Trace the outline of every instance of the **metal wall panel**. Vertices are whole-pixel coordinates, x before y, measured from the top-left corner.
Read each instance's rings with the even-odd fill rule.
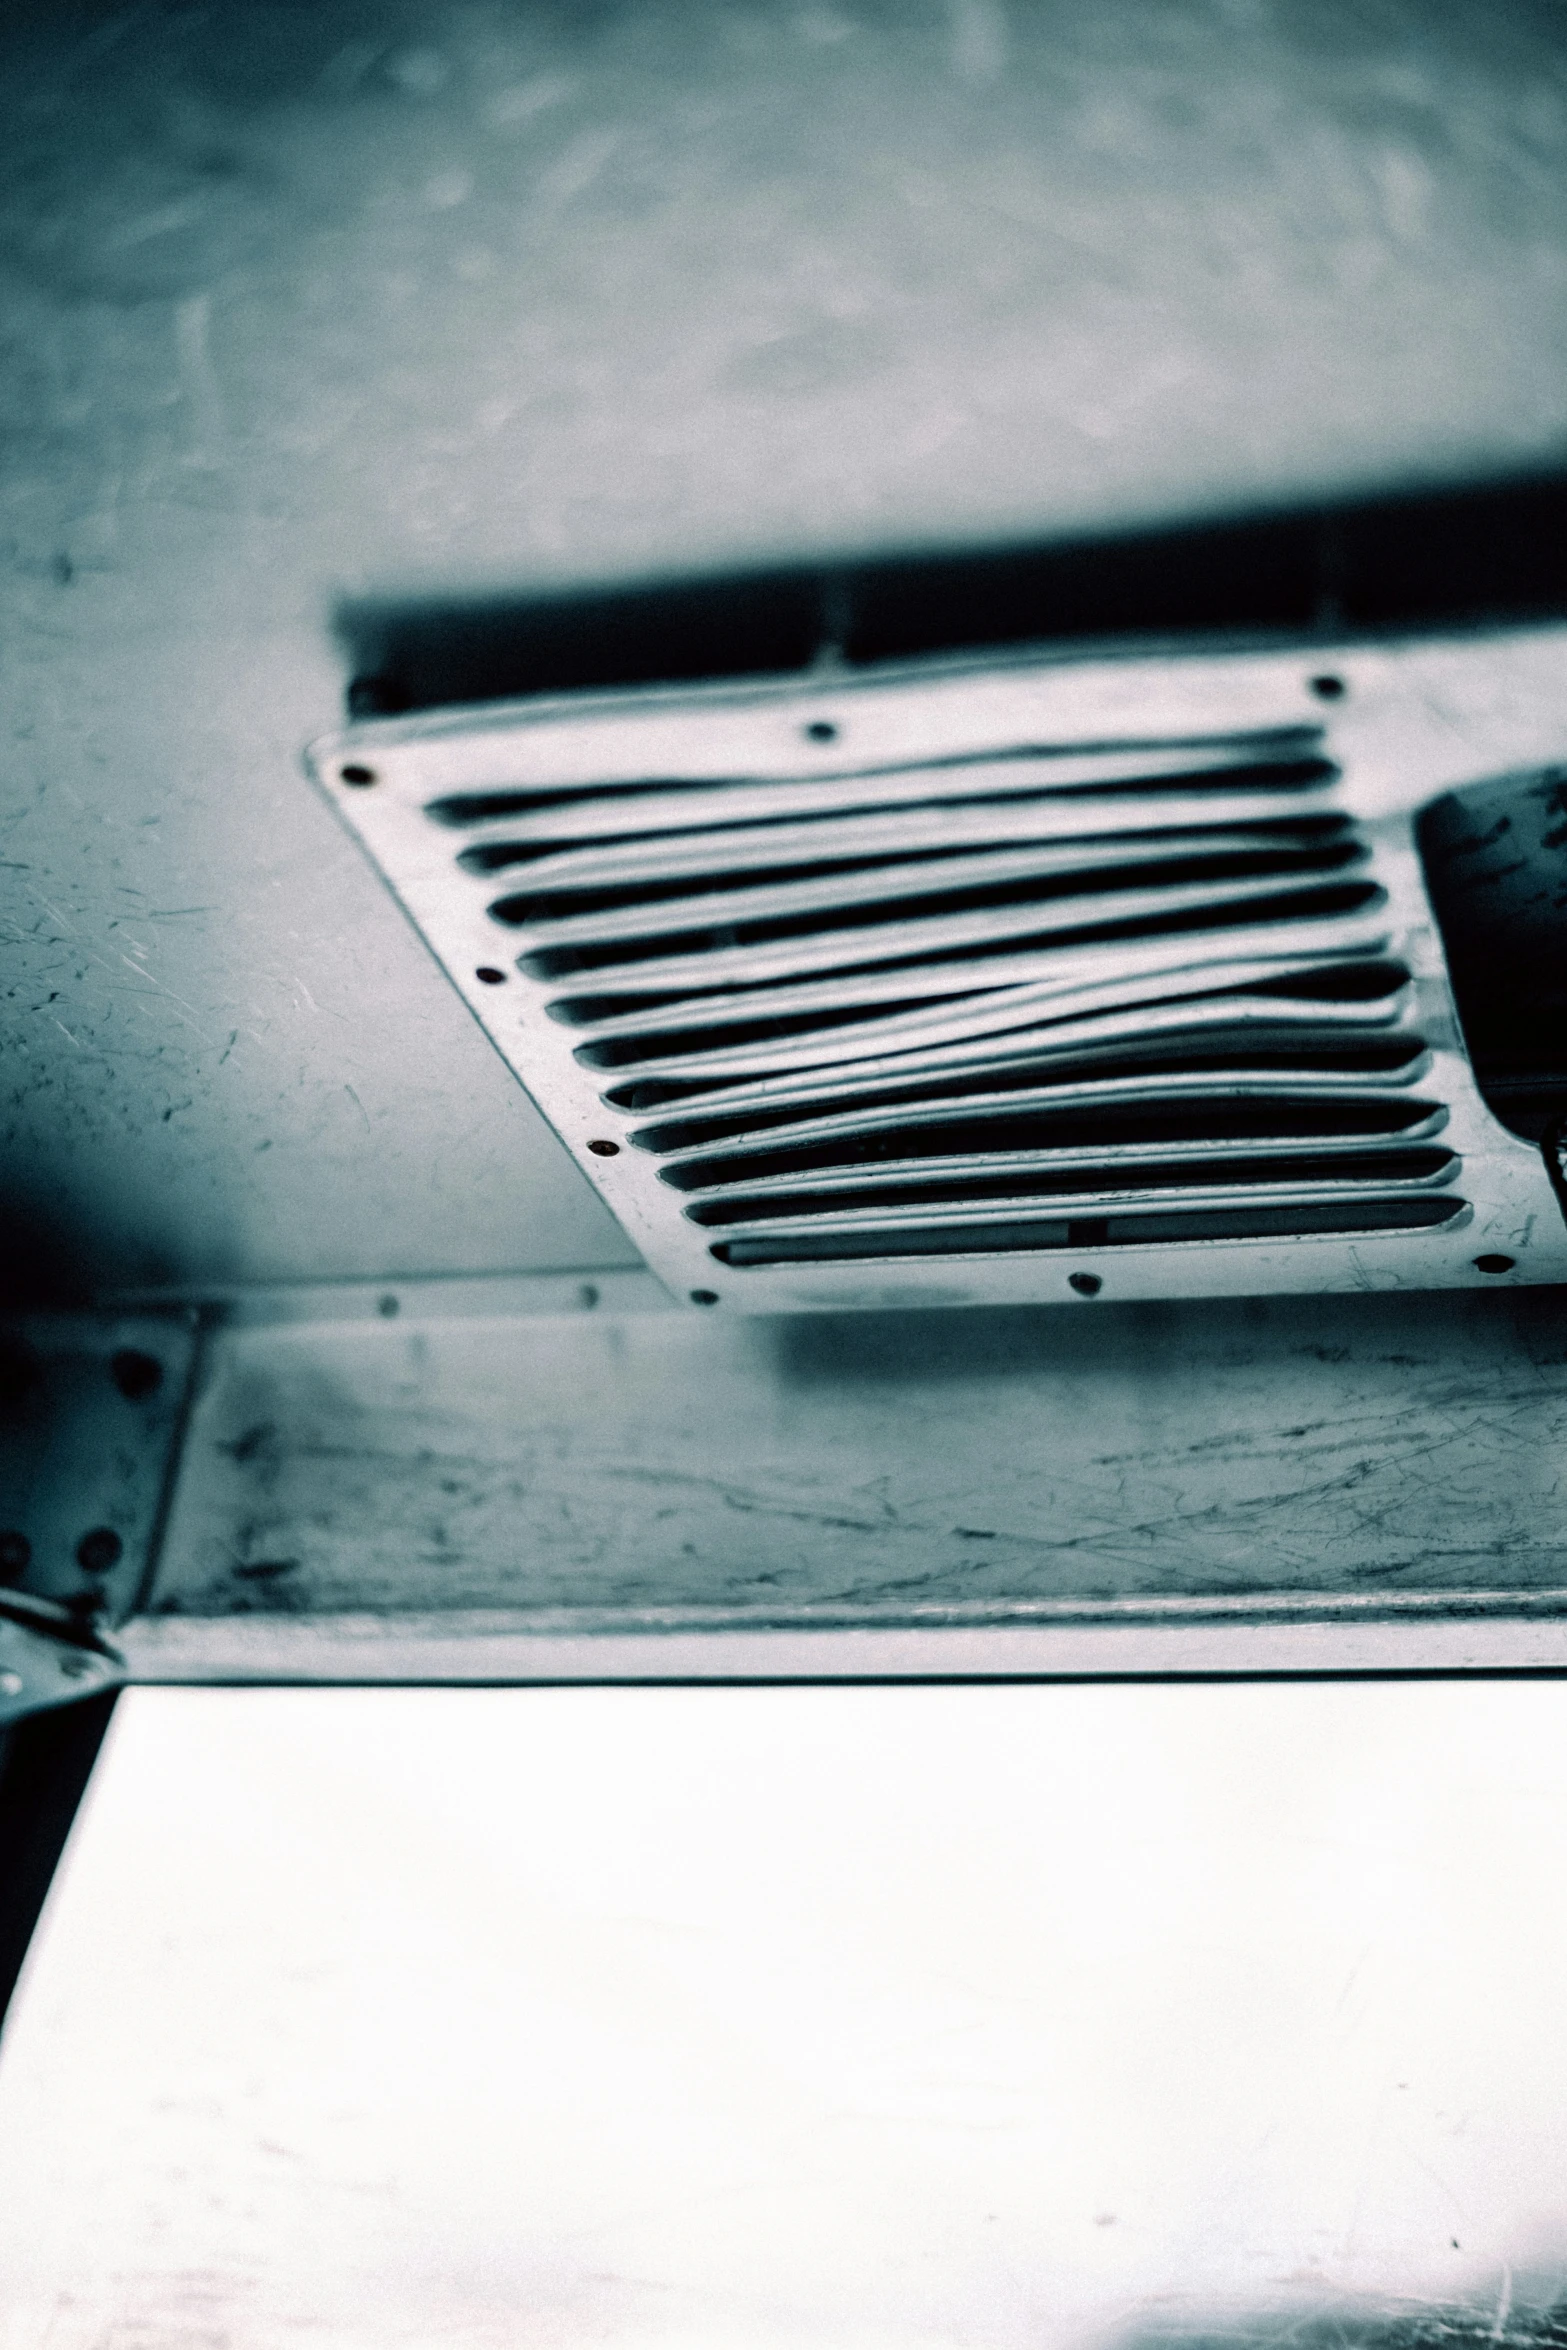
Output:
[[[1269,1670],[1567,1664],[1567,1544],[1559,1508],[1567,1407],[1567,1324],[1558,1290],[1135,1306],[727,1320],[668,1309],[648,1276],[624,1276],[598,1290],[540,1282],[531,1300],[404,1293],[400,1312],[326,1322],[259,1311],[213,1333],[171,1525],[146,1615],[125,1629],[132,1669],[143,1677],[526,1679],[834,1672]]]

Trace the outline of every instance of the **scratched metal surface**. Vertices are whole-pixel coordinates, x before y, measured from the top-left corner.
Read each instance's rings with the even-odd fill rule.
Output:
[[[244,1661],[246,1631],[415,1614],[421,1639],[501,1624],[555,1634],[722,1628],[1005,1624],[1068,1601],[1087,1619],[1145,1601],[1302,1602],[1305,1614],[1364,1599],[1462,1612],[1487,1595],[1558,1618],[1567,1604],[1567,1546],[1561,1503],[1567,1412],[1567,1307],[1548,1291],[1217,1303],[1201,1315],[1168,1305],[766,1319],[700,1318],[615,1295],[522,1316],[440,1314],[410,1298],[398,1319],[249,1321],[215,1333],[148,1616],[132,1660],[150,1677],[184,1650],[199,1674]]]
[[[6,11],[1,37],[0,657],[5,714],[3,1216],[11,1271],[52,1290],[194,1289],[273,1279],[629,1263],[627,1243],[449,995],[297,771],[299,747],[336,721],[343,681],[327,618],[339,594],[609,579],[784,554],[1107,526],[1373,484],[1445,480],[1553,459],[1567,432],[1567,109],[1560,13],[1530,0],[1385,0],[1274,8],[1245,0],[1132,0],[1105,10],[993,0],[851,0],[772,10],[693,0],[536,10],[392,0],[160,12],[106,4]]]

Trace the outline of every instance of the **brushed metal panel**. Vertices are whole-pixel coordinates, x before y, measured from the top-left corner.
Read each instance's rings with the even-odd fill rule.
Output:
[[[1567,1436],[1567,1325],[1559,1291],[1518,1291],[1089,1309],[704,1319],[619,1296],[531,1313],[441,1310],[439,1293],[403,1292],[400,1314],[326,1323],[254,1314],[214,1333],[170,1525],[135,1662],[182,1677],[265,1676],[355,1676],[545,1677],[586,1671],[584,1643],[604,1636],[631,1677],[657,1672],[652,1643],[705,1633],[759,1635],[743,1665],[765,1675],[768,1640],[780,1672],[805,1670],[815,1633],[876,1634],[891,1669],[982,1670],[1165,1669],[1278,1669],[1319,1669],[1555,1661],[1567,1576],[1560,1465]],[[963,1633],[942,1662],[911,1666],[924,1632]]]

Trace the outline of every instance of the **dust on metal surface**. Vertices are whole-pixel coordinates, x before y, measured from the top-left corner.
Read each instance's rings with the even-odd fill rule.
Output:
[[[252,1322],[216,1333],[148,1615],[163,1620],[413,1615],[432,1623],[488,1609],[525,1631],[1010,1623],[1047,1604],[1079,1602],[1083,1620],[1137,1599],[1315,1604],[1379,1596],[1462,1612],[1487,1595],[1535,1595],[1549,1613],[1567,1585],[1560,1502],[1567,1429],[1567,1322],[1558,1290],[1124,1306],[1091,1314],[1032,1308],[767,1319],[583,1310],[501,1319],[440,1316],[439,1299],[406,1294],[397,1320]]]

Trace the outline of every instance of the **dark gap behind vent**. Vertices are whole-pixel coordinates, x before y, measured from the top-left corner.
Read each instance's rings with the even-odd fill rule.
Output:
[[[1204,1159],[1158,1164],[1142,1162],[1065,1170],[1030,1168],[979,1174],[954,1173],[927,1181],[901,1180],[878,1187],[845,1185],[833,1190],[727,1196],[686,1206],[686,1218],[706,1228],[795,1220],[840,1213],[887,1214],[910,1207],[953,1208],[961,1205],[1137,1191],[1158,1192],[1223,1188],[1284,1189],[1331,1184],[1400,1185],[1458,1173],[1459,1160],[1438,1148],[1219,1162]]]
[[[1269,1073],[1309,1076],[1385,1076],[1390,1084],[1406,1083],[1427,1052],[1423,1039],[1404,1035],[1386,1043],[1352,1044],[1338,1037],[1288,1035],[1271,1050],[1250,1036],[1232,1036],[1215,1045],[1206,1031],[1201,1050],[1185,1050],[1177,1043],[1156,1051],[1130,1043],[1123,1048],[1093,1047],[1051,1063],[1032,1078],[1018,1065],[993,1075],[963,1072],[874,1095],[877,1106],[903,1101],[961,1099],[985,1089],[1016,1090],[1031,1082],[1042,1090],[1104,1078],[1162,1077],[1214,1073],[1233,1078]],[[613,1106],[639,1113],[677,1104],[689,1113],[679,1125],[649,1129],[632,1140],[659,1151],[696,1146],[709,1139],[824,1114],[824,1106],[801,1099],[774,1112],[753,1111],[727,1119],[701,1115],[701,1100],[735,1082],[730,1078],[680,1080],[641,1079],[609,1090],[603,1098]],[[829,1101],[826,1114],[843,1105]]]
[[[1079,1151],[1364,1136],[1393,1136],[1425,1122],[1435,1105],[1416,1100],[1256,1097],[1179,1097],[1160,1103],[1130,1103],[1075,1110],[1013,1110],[999,1118],[974,1117],[946,1123],[915,1123],[793,1145],[739,1151],[663,1167],[660,1179],[683,1192],[877,1163],[1056,1150]]]
[[[833,966],[841,979],[932,966],[943,968],[1039,948],[1042,954],[1136,938],[1177,938],[1195,931],[1218,931],[1271,921],[1328,921],[1339,914],[1365,914],[1385,900],[1378,881],[1341,881],[1280,891],[1269,898],[1222,898],[1167,914],[1128,914],[1113,921],[1085,921],[1060,931],[1029,932],[1027,918],[1038,897],[1016,906],[1017,924],[966,947],[941,947],[924,954],[874,954],[874,934],[859,960]],[[732,932],[682,931],[658,938],[636,938],[572,947],[545,947],[520,957],[517,966],[533,980],[564,980],[581,971],[612,971],[618,964],[729,951],[731,947],[821,936],[828,927],[815,917],[771,924],[735,924]],[[905,905],[872,925],[859,920],[837,926],[834,936],[855,928],[892,933],[914,918]],[[582,1046],[577,1059],[592,1070],[616,1068],[609,1046]]]
[[[562,836],[545,844],[540,853],[679,838],[708,824],[637,826],[629,822],[639,803],[655,805],[669,792],[726,794],[747,785],[757,790],[756,814],[724,819],[724,828],[758,830],[798,820],[792,813],[777,814],[768,798],[782,783],[843,784],[843,799],[830,811],[834,817],[881,816],[945,806],[1026,806],[1032,799],[1079,804],[1156,795],[1306,790],[1338,780],[1336,763],[1316,751],[1289,752],[1289,744],[1318,740],[1317,729],[1292,729],[1288,735],[1227,737],[1259,745],[1256,759],[1225,765],[1193,766],[1146,775],[1136,772],[1139,756],[1176,747],[1166,742],[1013,744],[1010,748],[887,765],[803,770],[789,775],[670,776],[500,788],[444,796],[428,804],[426,815],[452,829],[605,801],[626,803],[629,825],[612,833]],[[1105,752],[1125,753],[1127,776],[1066,784],[1043,782],[1031,793],[989,792],[957,779],[1024,762]],[[892,775],[908,777],[907,799],[857,801],[852,786]],[[458,861],[475,873],[490,870],[488,848],[460,852]],[[1212,742],[1192,741],[1194,760]],[[508,861],[516,861],[510,844],[504,844]]]
[[[1080,1062],[1030,1073],[1026,1068],[959,1074],[882,1089],[857,1103],[798,1096],[785,1107],[701,1113],[701,1095],[716,1088],[654,1080],[617,1089],[605,1098],[634,1113],[682,1103],[687,1114],[632,1133],[632,1144],[655,1155],[716,1145],[736,1137],[764,1133],[855,1108],[942,1107],[982,1101],[987,1094],[1033,1090],[1042,1109],[1050,1107],[1050,1090],[1108,1076],[1113,1079],[1190,1077],[1211,1074],[1232,1083],[1264,1075],[1342,1077],[1377,1076],[1396,1086],[1411,1081],[1426,1054],[1422,1039],[1403,1036],[1390,1044],[1305,1046],[1293,1039],[1271,1052],[1241,1038],[1200,1052],[1151,1054],[1133,1048],[1124,1057],[1082,1055]]]
[[[334,621],[350,663],[349,714],[368,717],[550,692],[804,671],[826,646],[853,664],[998,646],[1209,632],[1385,631],[1567,613],[1567,475],[1555,474],[1456,488],[1345,499],[1245,517],[993,547],[826,561],[576,589],[433,598],[355,598],[340,603]]]
[[[1442,797],[1422,813],[1416,835],[1472,1066],[1486,1104],[1513,1133],[1538,1142],[1567,1114],[1567,765],[1497,778]]]
[[[692,1016],[699,1016],[713,997],[729,1000],[748,996],[759,1010],[766,1006],[769,990],[780,983],[770,980],[745,984],[731,981],[706,989],[699,988],[554,998],[546,1007],[548,1017],[562,1026],[577,1027],[613,1024],[617,1019],[686,1006]],[[1240,993],[1322,1001],[1367,1002],[1390,994],[1408,983],[1409,973],[1402,964],[1361,960],[1330,964],[1270,980],[1249,981],[1242,989],[1220,987],[1208,993]],[[894,1011],[909,1013],[938,1002],[957,1011],[980,995],[996,992],[976,982],[975,986],[949,994],[944,988],[927,997],[909,997],[871,1008],[871,1017]]]
[[[544,840],[492,841],[460,850],[455,861],[464,870],[479,877],[565,855],[595,854],[626,848],[676,848],[698,834],[711,843],[712,864],[595,886],[590,893],[570,884],[565,894],[601,896],[604,903],[642,903],[651,895],[679,895],[731,884],[735,872],[770,882],[1040,845],[1040,836],[1028,820],[1039,801],[1057,801],[1061,795],[1044,793],[964,800],[964,809],[1000,809],[1014,818],[1014,828],[1005,835],[820,854],[808,861],[750,862],[730,868],[721,857],[726,843],[750,852],[767,847],[767,831],[801,821],[789,816],[710,828],[693,825],[615,835],[562,836]],[[1342,812],[1237,819],[1217,809],[1206,822],[1160,823],[1151,812],[1149,823],[1133,829],[1095,831],[1090,811],[1085,810],[1083,831],[1049,837],[1052,846],[1079,848],[1142,846],[1163,840],[1199,846],[1209,834],[1239,833],[1304,844],[1341,838],[1351,832],[1354,818]],[[902,808],[877,808],[873,816],[892,818],[958,805],[950,800],[918,798]],[[867,812],[844,810],[811,821],[825,826],[840,820],[852,824]],[[1337,771],[1322,761],[1329,777]]]
[[[988,1224],[906,1226],[894,1231],[859,1235],[839,1233],[759,1235],[711,1245],[713,1259],[735,1270],[804,1263],[861,1262],[887,1259],[1057,1252],[1089,1248],[1312,1237],[1362,1232],[1430,1229],[1455,1221],[1468,1203],[1452,1194],[1396,1200],[1345,1201],[1312,1205],[1111,1214],[1089,1239],[1083,1232],[1083,1219],[997,1220]]]
[[[938,858],[960,862],[964,855],[991,855],[991,848],[869,858],[815,867],[815,875],[861,873],[866,893],[842,905],[825,905],[755,921],[725,921],[724,943],[734,945],[856,928],[881,921],[911,921],[1063,898],[1090,898],[1126,888],[1188,888],[1199,881],[1254,881],[1270,874],[1326,874],[1365,862],[1365,844],[1351,835],[1330,841],[1280,841],[1248,848],[1209,848],[1178,833],[1162,858],[1128,858],[1119,839],[1105,843],[1100,864],[1000,881],[944,881],[936,888],[921,888],[921,867]],[[514,893],[490,906],[494,918],[522,931],[538,931],[554,921],[582,921],[643,905],[661,908],[691,899],[698,915],[705,895],[761,891],[812,875],[805,867],[751,867],[740,874],[694,874],[678,884]],[[1048,847],[1076,848],[1076,841],[1051,842]]]

